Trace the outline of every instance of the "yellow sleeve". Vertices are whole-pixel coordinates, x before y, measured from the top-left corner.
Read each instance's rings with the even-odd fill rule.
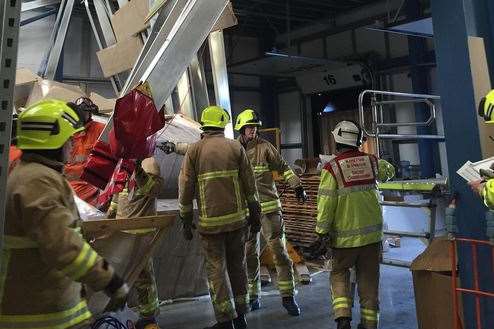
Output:
[[[188,151],[184,158],[179,176],[179,202],[180,216],[185,217],[190,216],[193,211],[193,201],[195,192],[196,176],[194,165],[193,161],[191,157],[191,152]]]
[[[494,179],[490,179],[485,183],[481,193],[482,197],[483,197],[484,203],[489,209],[494,209]]]
[[[329,232],[333,222],[335,215],[338,202],[337,187],[337,182],[333,175],[327,170],[323,168],[321,175],[321,179],[318,192],[317,201],[317,216],[316,233],[324,235]]]
[[[394,166],[385,160],[379,159],[378,162],[378,178],[379,182],[385,183],[395,177],[395,170]]]

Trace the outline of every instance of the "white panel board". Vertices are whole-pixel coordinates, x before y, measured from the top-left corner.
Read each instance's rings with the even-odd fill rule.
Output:
[[[384,57],[386,54],[385,40],[384,36],[384,32],[373,31],[364,28],[356,29],[356,33],[357,49],[358,53],[376,52]]]
[[[302,130],[300,110],[300,103],[301,101],[299,92],[292,92],[288,93],[283,93],[278,95],[279,111],[280,124],[281,134],[281,144],[297,143],[301,143],[302,139],[301,136]]]

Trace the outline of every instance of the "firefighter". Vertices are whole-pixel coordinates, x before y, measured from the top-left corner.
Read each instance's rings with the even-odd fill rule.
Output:
[[[379,314],[378,289],[379,285],[379,269],[383,223],[382,211],[378,201],[377,181],[386,181],[394,177],[394,166],[383,160],[379,160],[374,156],[359,151],[363,138],[363,132],[355,123],[348,121],[339,122],[332,132],[337,148],[337,154],[322,170],[318,196],[318,210],[316,232],[322,241],[330,241],[328,247],[332,248],[333,262],[330,279],[333,313],[339,329],[350,329],[352,301],[350,282],[350,269],[355,266],[357,280],[361,319],[358,329],[377,329]]]
[[[261,231],[273,255],[278,277],[278,288],[282,297],[282,304],[291,316],[300,316],[300,310],[294,298],[294,289],[293,264],[287,252],[281,203],[274,181],[272,172],[275,171],[279,173],[295,192],[299,202],[307,202],[307,197],[299,179],[290,168],[278,151],[272,144],[258,136],[258,127],[262,127],[262,123],[255,111],[251,109],[247,109],[237,116],[235,128],[240,134],[238,140],[244,147],[254,171],[262,209],[262,227]],[[250,303],[252,311],[260,308],[260,294],[261,290],[259,257],[260,249],[260,233],[247,240],[246,250],[248,270]]]
[[[92,114],[99,114],[99,108],[88,97],[80,97],[73,103],[68,103],[79,115],[83,121],[85,130],[75,135],[73,139],[73,146],[68,163],[65,166],[64,173],[78,197],[87,202],[95,206],[99,192],[98,188],[82,180],[81,177],[86,162],[90,153],[98,139],[104,129],[105,125],[92,119]]]
[[[245,250],[245,241],[249,223],[251,232],[254,234],[260,231],[260,210],[254,174],[244,149],[238,141],[227,139],[224,135],[224,128],[230,120],[229,114],[219,106],[210,106],[203,111],[201,117],[202,128],[204,132],[200,141],[188,146],[179,176],[179,194],[180,214],[184,229],[184,237],[188,240],[193,239],[193,199],[197,191],[199,217],[198,230],[205,253],[207,274],[211,298],[217,322],[212,328],[240,329],[247,328],[245,315],[249,310]]]
[[[493,172],[494,167],[491,167],[491,170],[483,170],[481,173],[483,177],[481,180],[474,181],[469,183],[470,186],[473,191],[481,196],[483,200],[485,205],[490,209],[494,209],[494,178],[494,170]],[[485,124],[494,124],[494,90],[492,90],[485,97],[484,96],[479,104],[478,114],[484,119]]]
[[[17,124],[17,147],[23,151],[20,161],[7,178],[6,204],[5,241],[1,251],[0,290],[0,328],[79,328],[89,322],[92,316],[84,299],[81,282],[95,291],[105,291],[108,296],[112,297],[114,309],[124,307],[128,291],[128,287],[115,273],[112,267],[93,250],[87,242],[81,238],[79,224],[80,220],[70,185],[62,176],[63,162],[67,159],[72,143],[72,136],[84,129],[84,125],[76,113],[64,102],[56,100],[43,100],[31,106],[19,116]]]
[[[121,192],[113,197],[108,213],[108,218],[131,218],[157,215],[157,198],[164,184],[164,182],[160,175],[160,168],[153,157],[138,161],[137,160],[135,172],[129,180],[125,189]],[[156,318],[159,310],[159,302],[157,288],[152,259],[149,259],[147,265],[141,272],[134,285],[138,300],[138,312],[140,317],[138,321],[135,325],[136,329],[159,329]],[[127,232],[132,234],[145,235],[154,231],[152,230],[135,230]]]

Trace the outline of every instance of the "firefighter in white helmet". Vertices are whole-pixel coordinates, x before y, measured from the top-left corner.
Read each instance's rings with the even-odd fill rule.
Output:
[[[333,266],[330,277],[333,313],[339,329],[351,329],[352,300],[350,282],[350,268],[356,267],[361,320],[358,329],[377,329],[379,314],[378,289],[379,285],[379,268],[383,223],[382,211],[378,201],[377,182],[390,180],[394,175],[394,167],[386,161],[377,159],[375,156],[364,153],[359,150],[363,140],[363,132],[353,121],[341,121],[332,132],[336,144],[337,154],[322,170],[318,196],[318,210],[316,231],[322,241],[329,241],[329,246],[333,252]]]

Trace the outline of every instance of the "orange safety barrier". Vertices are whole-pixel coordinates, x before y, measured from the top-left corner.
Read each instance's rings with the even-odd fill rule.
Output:
[[[476,329],[483,329],[482,323],[481,304],[481,298],[494,298],[494,292],[484,291],[480,289],[478,258],[478,246],[489,246],[491,250],[492,263],[493,267],[491,270],[494,277],[494,244],[490,241],[459,238],[455,238],[451,240],[450,250],[452,265],[452,284],[454,329],[461,329],[463,328],[461,315],[459,313],[459,296],[466,294],[473,295],[475,299],[475,315]],[[473,265],[473,289],[463,288],[458,286],[457,277],[457,248],[460,244],[470,246]]]

